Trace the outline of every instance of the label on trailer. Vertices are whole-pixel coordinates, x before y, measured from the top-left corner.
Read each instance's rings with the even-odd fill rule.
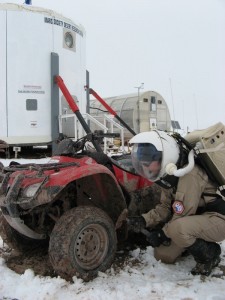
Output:
[[[37,128],[37,121],[30,121],[30,127],[33,128]]]
[[[42,88],[42,86],[38,85],[23,85],[23,88],[22,89],[18,89],[18,93],[22,93],[29,94],[27,93],[36,94],[45,94],[45,92]]]
[[[60,26],[71,30],[77,33],[83,37],[83,32],[75,26],[63,21],[55,19],[55,18],[44,17],[44,22],[50,24]]]

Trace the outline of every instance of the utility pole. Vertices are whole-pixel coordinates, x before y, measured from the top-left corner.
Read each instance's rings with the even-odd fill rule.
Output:
[[[172,82],[170,77],[169,79],[170,83],[171,95],[172,103],[173,115],[174,123],[176,119],[175,118],[174,102],[173,95],[172,86]],[[174,129],[173,127],[173,133],[174,131],[175,127]]]
[[[137,87],[134,87],[138,90],[138,94],[137,107],[138,118],[137,119],[138,129],[138,133],[140,133],[140,105],[139,101],[140,93],[140,89],[143,89],[144,87],[144,83],[141,83],[141,85]]]

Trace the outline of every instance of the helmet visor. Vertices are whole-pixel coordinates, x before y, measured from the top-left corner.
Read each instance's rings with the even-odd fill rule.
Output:
[[[137,173],[151,181],[155,181],[159,179],[159,175],[161,170],[162,156],[162,151],[158,151],[154,145],[149,143],[142,143],[140,144],[134,144],[133,146],[131,155],[132,159],[132,163]]]

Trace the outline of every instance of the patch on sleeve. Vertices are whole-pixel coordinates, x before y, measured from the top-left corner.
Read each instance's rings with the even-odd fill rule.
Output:
[[[180,215],[178,214],[182,214],[184,210],[184,206],[182,202],[180,201],[175,201],[172,206],[174,213]]]

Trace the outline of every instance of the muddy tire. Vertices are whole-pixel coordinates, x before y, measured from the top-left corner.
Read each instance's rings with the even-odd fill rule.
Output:
[[[3,242],[7,244],[9,248],[21,252],[23,252],[35,249],[38,247],[43,246],[47,246],[48,241],[46,240],[41,241],[37,240],[31,239],[23,235],[18,232],[8,224],[8,223],[2,214],[1,212],[0,215],[0,234],[2,238]]]
[[[115,229],[113,222],[107,214],[99,208],[95,207],[81,206],[66,212],[57,222],[50,236],[49,251],[50,262],[58,275],[67,280],[71,280],[74,275],[87,281],[97,276],[98,272],[107,270],[111,265],[115,256],[117,241]]]

